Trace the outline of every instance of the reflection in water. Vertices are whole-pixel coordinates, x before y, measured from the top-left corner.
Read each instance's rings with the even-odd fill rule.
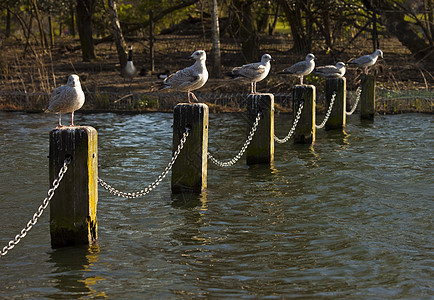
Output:
[[[95,289],[95,286],[101,281],[106,280],[102,277],[97,275],[93,276],[88,276],[92,271],[92,267],[98,262],[99,250],[99,246],[97,244],[90,246],[60,248],[50,253],[49,262],[54,264],[52,275],[55,279],[55,286],[59,291],[49,297],[54,299],[63,298],[74,298],[78,299],[83,297],[100,298],[107,298],[105,292],[100,292]]]

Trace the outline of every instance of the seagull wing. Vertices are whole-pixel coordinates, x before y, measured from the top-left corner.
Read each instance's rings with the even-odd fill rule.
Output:
[[[283,70],[282,73],[292,74],[296,74],[297,75],[306,72],[306,71],[309,67],[308,63],[305,61],[301,61]]]
[[[191,84],[200,79],[197,73],[191,67],[187,67],[172,74],[166,78],[163,82],[163,87],[161,88],[182,88]]]
[[[251,64],[243,65],[243,66],[235,68],[232,70],[232,74],[239,77],[244,77],[249,79],[253,79],[260,76],[265,72],[266,72],[266,66],[260,63],[253,63]]]
[[[350,62],[350,64],[357,64],[363,66],[370,63],[372,60],[371,56],[369,55],[364,55],[366,56],[362,56]]]

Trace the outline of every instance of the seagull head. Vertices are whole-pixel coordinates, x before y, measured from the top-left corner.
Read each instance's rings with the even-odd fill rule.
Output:
[[[266,54],[264,54],[261,59],[262,64],[263,63],[266,63],[273,60],[271,56],[272,55]]]
[[[340,69],[345,67],[346,66],[345,63],[341,62],[337,62],[339,63],[336,63],[335,67],[336,65],[336,68]]]
[[[316,57],[311,53],[307,54],[307,55],[305,59],[307,61],[311,61],[316,59]]]
[[[67,85],[73,87],[80,86],[80,83],[79,76],[74,74],[68,77]]]
[[[203,61],[201,60],[205,61],[206,59],[206,52],[203,50],[198,50],[196,51],[192,54],[190,58],[195,59],[193,60],[200,61],[198,60]]]
[[[379,55],[382,59],[383,58],[383,54],[382,50],[378,49],[374,52],[374,55],[378,57]]]

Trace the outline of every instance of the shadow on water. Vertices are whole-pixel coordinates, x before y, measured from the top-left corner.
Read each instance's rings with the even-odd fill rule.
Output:
[[[99,260],[99,245],[91,245],[93,246],[69,247],[57,249],[50,253],[48,262],[54,265],[51,276],[55,282],[54,287],[59,290],[55,293],[47,296],[48,298],[57,299],[68,299],[85,297],[100,298],[98,299],[107,298],[105,292],[100,292],[95,289],[95,285],[100,281],[106,280],[100,276],[93,276],[92,272],[92,268]]]

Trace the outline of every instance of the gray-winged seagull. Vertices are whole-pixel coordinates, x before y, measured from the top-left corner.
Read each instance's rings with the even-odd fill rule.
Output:
[[[79,78],[77,75],[73,74],[68,77],[67,84],[56,88],[52,93],[49,101],[49,105],[45,112],[53,112],[59,114],[59,127],[62,127],[61,120],[61,113],[71,113],[71,126],[74,126],[73,121],[74,116],[74,112],[82,107],[85,101],[85,96],[82,90]]]
[[[164,79],[161,85],[160,89],[173,89],[179,91],[187,92],[188,103],[191,103],[190,99],[190,95],[195,99],[193,100],[198,101],[197,97],[190,91],[196,90],[200,88],[207,82],[208,78],[208,72],[206,68],[206,52],[203,50],[196,50],[191,56],[191,58],[196,59],[195,63],[191,66],[178,71]]]
[[[342,78],[346,72],[345,63],[341,62],[337,62],[336,65],[332,65],[320,66],[316,68],[315,68],[313,72],[318,75],[329,78]]]
[[[303,76],[305,76],[311,73],[315,67],[315,57],[313,54],[309,53],[306,57],[304,61],[299,62],[289,67],[278,73],[279,74],[288,74],[298,76],[300,79],[300,84],[303,85]]]
[[[238,67],[233,68],[231,72],[227,74],[234,80],[239,80],[247,82],[250,82],[251,86],[251,93],[256,95],[256,83],[264,79],[268,74],[270,70],[271,66],[270,62],[272,59],[271,55],[267,54],[264,54],[261,59],[261,62],[248,64]]]
[[[379,56],[382,58],[383,58],[383,52],[379,49],[373,53],[369,55],[365,55],[351,61],[350,60],[349,64],[359,65],[357,66],[365,67],[365,74],[369,73],[368,72],[368,67],[374,65],[376,62]]]

